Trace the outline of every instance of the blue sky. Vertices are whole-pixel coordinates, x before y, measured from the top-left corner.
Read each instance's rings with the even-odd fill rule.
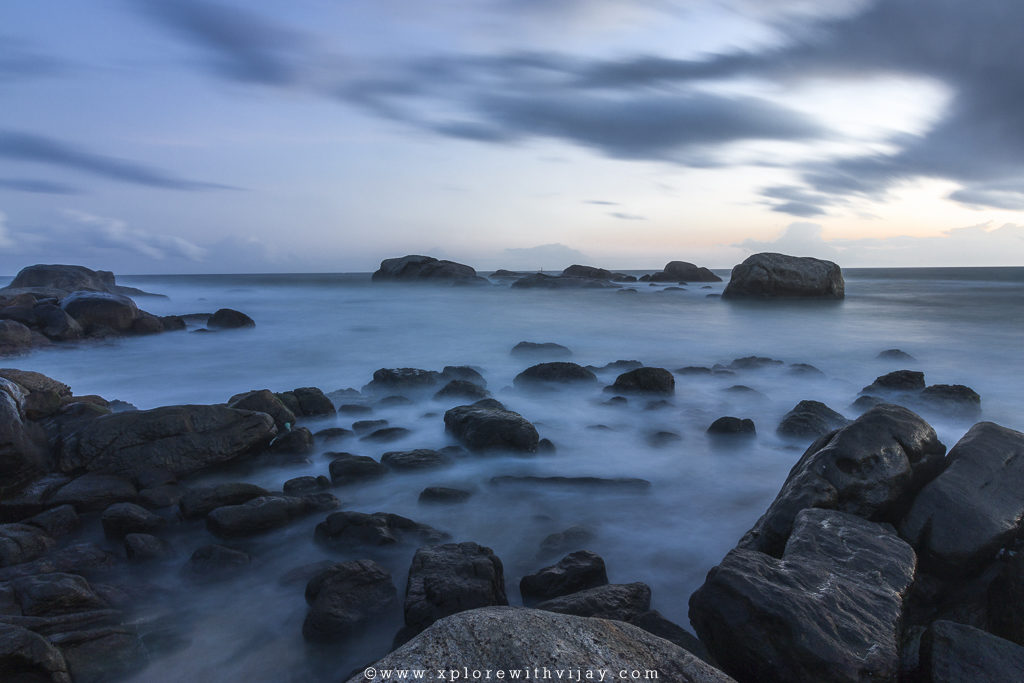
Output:
[[[807,0],[432,0],[296,0],[290,3],[181,0],[6,0],[0,8],[0,274],[37,262],[72,262],[123,272],[371,271],[383,257],[424,252],[486,268],[561,268],[575,261],[620,268],[655,268],[674,258],[728,268],[753,251],[772,250],[830,258],[844,265],[1024,265],[1024,48],[1017,33],[1024,20],[1024,6],[999,0],[917,2],[913,0],[811,2]]]

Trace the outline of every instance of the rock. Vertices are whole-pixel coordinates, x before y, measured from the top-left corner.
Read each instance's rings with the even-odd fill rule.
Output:
[[[32,391],[25,399],[23,408],[25,418],[31,420],[41,420],[52,416],[59,412],[62,407],[62,397],[55,392],[51,391]]]
[[[557,357],[568,357],[572,355],[571,350],[563,345],[551,342],[546,342],[540,343],[525,341],[521,341],[514,346],[509,353],[514,356],[534,356]]]
[[[25,393],[19,385],[7,379],[0,378],[0,501],[20,490],[50,469],[47,452],[43,445],[46,436],[35,426],[24,421]]]
[[[555,476],[506,475],[492,477],[489,481],[492,485],[499,486],[518,485],[532,488],[541,487],[600,490],[643,491],[650,488],[651,482],[643,479],[624,477],[610,478],[579,476],[575,477]]]
[[[388,425],[388,421],[384,419],[377,419],[373,420],[361,420],[353,422],[352,425],[353,431],[357,434],[365,434]]]
[[[124,543],[127,559],[137,562],[166,559],[170,554],[170,550],[165,542],[159,538],[146,533],[129,533],[124,536]]]
[[[624,394],[641,394],[674,395],[675,391],[675,382],[671,372],[663,368],[647,367],[642,367],[620,374],[615,381],[606,391]]]
[[[804,363],[791,363],[787,374],[804,377],[823,377],[824,373],[818,368],[810,364]]]
[[[245,314],[236,310],[226,308],[222,308],[213,313],[207,321],[206,325],[208,329],[229,329],[248,328],[255,327],[255,323],[252,318]]]
[[[160,320],[164,331],[179,331],[187,329],[187,324],[184,317],[176,315],[169,315],[167,316],[161,316]]]
[[[413,637],[439,619],[462,611],[483,607],[508,604],[504,586],[503,564],[491,549],[471,542],[420,547],[414,556],[409,572],[404,605],[405,627],[399,637],[401,641]]]
[[[756,370],[774,366],[780,366],[784,364],[783,361],[766,357],[752,356],[734,359],[727,367],[734,370]]]
[[[211,511],[206,518],[207,528],[216,535],[225,538],[249,536],[269,531],[284,526],[298,518],[316,512],[337,508],[341,503],[330,493],[319,493],[299,497],[279,495],[262,496],[237,505],[222,506]]]
[[[428,671],[428,680],[451,680],[451,674],[445,670],[443,679],[434,677],[440,666],[457,667],[469,662],[475,670],[507,670],[510,666],[530,671],[538,670],[581,671],[584,677],[591,671],[656,671],[660,680],[676,683],[730,683],[732,679],[681,648],[631,625],[615,621],[584,618],[529,609],[505,607],[491,607],[462,612],[441,620],[412,640],[373,665],[376,671],[423,669]],[[361,673],[349,679],[348,683],[360,683],[368,680]]]
[[[617,288],[620,286],[611,283],[606,280],[563,276],[551,276],[541,273],[534,273],[515,280],[509,287],[514,288],[574,289]]]
[[[238,505],[259,497],[271,495],[269,491],[256,485],[247,483],[225,483],[217,485],[199,487],[188,490],[182,497],[179,503],[180,512],[184,518],[189,519],[203,517],[216,508],[231,505]]]
[[[380,546],[395,544],[410,539],[417,539],[428,542],[438,542],[444,539],[447,535],[429,526],[395,514],[381,512],[370,514],[351,511],[339,511],[331,514],[315,528],[314,539],[324,546],[342,549],[355,545]]]
[[[379,268],[372,276],[372,281],[377,282],[390,281],[413,282],[486,283],[485,279],[477,276],[476,272],[472,267],[447,260],[439,260],[430,256],[408,255],[403,257],[382,260]]]
[[[448,487],[438,486],[431,486],[422,490],[418,498],[419,502],[424,503],[444,503],[444,504],[465,502],[474,495],[472,491]]]
[[[307,475],[293,478],[288,480],[283,484],[282,489],[285,494],[294,496],[321,491],[330,487],[331,483],[330,479],[322,475],[318,476],[311,476]]]
[[[373,412],[373,407],[361,404],[343,404],[338,407],[338,413],[341,414],[353,415],[360,414],[368,414]]]
[[[252,453],[271,439],[276,433],[272,418],[265,413],[237,410],[224,406],[182,405],[108,415],[93,420],[82,429],[75,445],[64,449],[60,457],[60,469],[66,472],[81,468],[89,471],[116,474],[129,473],[148,468],[160,468],[181,476],[193,473],[211,466],[237,460]]]
[[[673,643],[703,660],[713,664],[713,660],[705,647],[698,638],[678,625],[668,620],[658,610],[650,610],[631,619],[629,623],[636,626],[650,633]]]
[[[876,357],[877,359],[884,360],[907,361],[915,361],[916,359],[912,355],[896,348],[881,351]]]
[[[201,547],[194,551],[183,570],[186,576],[195,580],[204,581],[213,581],[225,579],[237,574],[247,568],[250,562],[250,557],[246,553],[216,544],[210,544]]]
[[[156,316],[144,311],[139,311],[139,315],[132,324],[131,333],[137,335],[145,335],[163,333],[164,327],[162,320]]]
[[[295,389],[291,392],[295,397],[300,407],[300,415],[308,417],[328,415],[333,415],[336,411],[332,402],[321,389],[314,387],[301,387]]]
[[[0,524],[0,567],[7,567],[31,561],[42,556],[55,546],[55,541],[41,529],[35,526],[19,523]]]
[[[0,672],[12,676],[11,683],[45,683],[72,683],[62,653],[44,637],[25,628],[0,622]]]
[[[888,391],[893,392],[921,391],[925,388],[924,372],[905,370],[899,370],[877,377],[873,383],[861,389],[861,393],[882,392]]]
[[[590,266],[580,265],[572,265],[562,270],[562,276],[569,277],[575,277],[596,279],[603,280],[610,280],[614,277],[611,272],[605,269]]]
[[[543,568],[534,574],[525,576],[520,580],[520,591],[524,602],[537,602],[568,595],[607,584],[608,580],[604,561],[601,557],[591,551],[581,550],[567,555],[556,564]]]
[[[90,585],[83,577],[73,574],[55,572],[12,579],[11,584],[21,608],[21,613],[25,616],[50,616],[106,608],[110,606],[98,596]]]
[[[720,282],[722,279],[708,269],[688,262],[676,261],[671,261],[664,267],[663,271],[651,274],[649,278],[649,282]]]
[[[448,398],[464,399],[473,401],[482,399],[489,396],[489,392],[485,389],[474,383],[469,381],[456,379],[450,381],[432,397],[436,400],[442,400]]]
[[[405,428],[397,427],[385,427],[374,431],[370,433],[360,437],[360,441],[365,441],[381,443],[388,443],[396,441],[411,435],[411,431]]]
[[[353,435],[353,431],[339,427],[330,427],[318,431],[313,434],[314,439],[322,441],[329,444],[349,438]]]
[[[452,457],[445,453],[430,449],[416,449],[408,451],[396,451],[384,453],[381,457],[381,463],[389,468],[400,471],[429,469],[447,466],[453,463]]]
[[[377,407],[385,407],[406,406],[413,405],[414,402],[410,399],[401,395],[393,395],[391,396],[386,396],[378,401],[375,405]]]
[[[922,679],[935,683],[958,683],[968,681],[972,683],[1000,683],[1019,680],[1024,676],[1024,648],[973,627],[948,621],[935,621],[921,639],[920,672]]]
[[[971,418],[976,417],[981,411],[981,397],[972,388],[962,385],[950,385],[940,384],[925,387],[920,394],[920,399],[928,406],[941,412],[952,415]]]
[[[1024,520],[1024,500],[1019,493],[1024,483],[1024,434],[989,422],[980,422],[971,428],[950,451],[943,471],[921,489],[899,527],[901,535],[918,550],[923,568],[942,576],[957,577],[971,573],[993,558],[998,550],[1019,534]]]
[[[375,478],[385,475],[388,471],[388,467],[367,456],[361,456],[348,453],[333,453],[328,455],[334,457],[329,466],[330,477],[334,484],[348,484]]]
[[[539,553],[540,557],[555,556],[573,551],[580,550],[594,539],[594,533],[587,527],[580,525],[574,525],[560,532],[553,533],[544,538],[540,545]]]
[[[833,262],[807,257],[796,257],[775,253],[759,253],[749,257],[741,264],[734,267],[730,279],[721,297],[729,299],[750,298],[758,299],[804,297],[835,299],[844,299],[844,281],[840,267]]]
[[[538,449],[539,436],[535,427],[520,414],[508,410],[500,403],[491,399],[485,399],[469,405],[459,406],[447,410],[444,416],[445,429],[469,448],[474,451],[506,450],[518,452],[533,453]]]
[[[97,473],[88,473],[73,480],[60,488],[52,497],[49,502],[54,505],[65,504],[73,505],[78,512],[90,512],[103,510],[113,503],[124,502],[134,502],[137,498],[137,491],[132,482],[122,477]]]
[[[443,379],[467,381],[477,385],[482,388],[486,388],[487,382],[478,370],[470,366],[445,366],[442,371],[441,375]]]
[[[6,568],[0,570],[0,582],[15,578],[55,572],[87,572],[92,570],[105,571],[115,566],[117,560],[112,554],[91,543],[80,543],[56,550],[39,559]]]
[[[552,384],[587,384],[597,382],[597,377],[593,372],[575,363],[562,361],[555,361],[534,365],[519,373],[514,379],[515,386],[519,388],[545,388]]]
[[[72,393],[71,388],[67,385],[38,372],[9,368],[0,369],[0,377],[7,379],[17,384],[30,394],[38,391],[53,392],[62,397],[70,397]]]
[[[60,298],[78,290],[134,295],[158,296],[134,288],[118,286],[112,271],[95,271],[82,266],[70,265],[52,265],[36,264],[22,269],[7,287],[0,291],[0,294],[20,290],[27,290],[36,296]]]
[[[72,505],[64,504],[44,511],[24,520],[23,523],[39,528],[52,538],[59,538],[68,535],[79,528],[80,520]]]
[[[773,681],[841,681],[896,680],[899,664],[898,644],[904,599],[914,578],[915,556],[910,546],[884,526],[842,512],[809,508],[798,514],[781,560],[751,549],[735,548],[710,572],[705,583],[690,599],[690,619],[701,639],[724,670],[740,680]]]
[[[231,408],[242,410],[262,412],[271,416],[278,430],[283,431],[294,425],[296,421],[296,416],[274,393],[267,389],[248,391],[234,396],[229,399],[227,405]]]
[[[307,585],[305,595],[310,608],[303,624],[303,636],[308,640],[320,642],[340,641],[358,634],[376,618],[397,603],[397,592],[388,571],[371,560],[360,560],[336,564],[314,577]]]
[[[1003,553],[995,565],[995,576],[988,588],[986,598],[989,631],[996,635],[1024,646],[1024,552]]]
[[[381,393],[408,392],[419,393],[433,388],[441,382],[442,378],[441,373],[414,368],[381,368],[374,372],[372,381],[363,387],[363,392],[370,393]]]
[[[645,583],[632,583],[630,584],[608,584],[586,589],[572,594],[547,600],[536,605],[536,609],[578,616],[620,620],[627,622],[650,610],[651,590]]]
[[[682,441],[682,436],[676,432],[666,431],[665,430],[649,433],[645,438],[646,443],[653,448],[663,448]]]
[[[805,508],[836,509],[876,521],[895,522],[900,519],[915,494],[943,468],[945,448],[938,440],[933,429],[919,416],[900,406],[885,404],[875,407],[844,428],[812,443],[790,473],[780,492],[767,511],[739,543],[740,548],[756,550],[778,557],[781,553],[798,512]]]
[[[707,429],[707,433],[714,436],[753,436],[756,432],[754,422],[750,419],[744,419],[728,416],[716,419]]]
[[[314,439],[312,434],[308,428],[304,427],[297,427],[287,431],[280,433],[270,442],[268,450],[272,453],[286,455],[305,455],[311,453],[314,449]]]
[[[116,503],[104,509],[100,520],[107,538],[120,539],[130,533],[150,533],[159,529],[165,525],[166,521],[161,517],[133,503]]]
[[[135,322],[140,317],[140,312],[135,303],[129,297],[116,294],[102,292],[76,291],[62,300],[60,305],[64,312],[75,320],[87,334],[107,334],[111,332],[121,334],[130,332]]]
[[[16,354],[24,352],[33,346],[33,341],[32,332],[30,328],[19,322],[3,318],[0,322],[0,355]]]
[[[138,671],[148,662],[148,653],[135,631],[127,626],[108,626],[108,627],[63,633],[51,637],[51,641],[61,649],[67,663],[69,671],[74,681],[102,681],[125,677]]]
[[[844,426],[850,422],[844,416],[830,408],[826,404],[816,401],[802,400],[782,418],[776,432],[781,436],[795,438],[818,438]]]

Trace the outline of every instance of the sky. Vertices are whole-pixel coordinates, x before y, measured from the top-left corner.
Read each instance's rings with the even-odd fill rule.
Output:
[[[385,258],[416,252],[464,262],[480,269],[560,269],[575,262],[620,269],[659,268],[672,259],[727,269],[758,250],[827,258],[845,266],[1024,266],[1024,3],[999,0],[531,0],[139,0],[4,0],[0,7],[0,274],[34,263],[74,263],[126,273],[371,271]]]

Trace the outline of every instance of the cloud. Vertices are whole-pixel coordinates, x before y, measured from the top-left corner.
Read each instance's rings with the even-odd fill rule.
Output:
[[[45,180],[26,178],[0,178],[0,189],[5,189],[31,193],[54,194],[62,194],[67,195],[74,194],[78,194],[79,190],[71,186],[65,184]]]
[[[129,251],[153,260],[162,261],[166,259],[184,259],[190,261],[202,261],[207,253],[205,249],[178,236],[147,233],[142,230],[131,228],[124,220],[99,216],[76,210],[66,210],[62,213],[76,225],[80,227],[79,238],[95,249],[107,249]]]
[[[182,179],[153,168],[132,161],[93,153],[73,145],[50,138],[29,133],[0,129],[0,157],[19,161],[39,163],[82,172],[119,181],[165,189],[192,191],[238,189],[226,185]]]
[[[241,7],[230,6],[209,0],[198,1],[194,0],[136,0],[133,4],[161,27],[170,30],[206,51],[208,59],[205,63],[210,70],[223,77],[244,82],[272,85],[285,85],[293,83],[301,72],[296,57],[302,52],[303,38],[297,33],[284,29]]]
[[[67,70],[67,66],[61,61],[55,58],[40,54],[28,48],[23,42],[13,36],[0,34],[0,83],[35,79],[63,74]]]
[[[15,243],[7,227],[7,217],[5,213],[0,212],[0,247],[5,248],[10,248],[15,246]]]
[[[617,219],[624,220],[648,220],[645,216],[620,212],[610,212],[608,215]]]
[[[584,203],[589,204],[596,205],[613,206],[617,206],[618,202],[609,201],[601,200],[584,200]]]

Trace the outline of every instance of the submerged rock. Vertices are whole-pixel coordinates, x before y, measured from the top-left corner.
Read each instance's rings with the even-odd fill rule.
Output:
[[[541,273],[534,273],[515,280],[509,287],[514,288],[572,289],[618,288],[620,286],[603,279],[563,276],[552,276]]]
[[[247,569],[250,563],[249,555],[241,551],[216,544],[210,544],[201,547],[194,551],[183,570],[185,575],[197,581],[216,581],[230,578]]]
[[[809,298],[844,299],[845,285],[840,267],[833,262],[807,257],[797,257],[774,253],[759,253],[749,257],[741,264],[734,267],[729,281],[722,295],[726,299],[752,298],[757,299],[782,298]]]
[[[317,542],[326,546],[341,549],[362,545],[369,546],[383,546],[395,544],[408,540],[418,540],[422,542],[439,542],[445,539],[447,535],[427,525],[418,523],[408,518],[396,514],[380,512],[370,514],[352,511],[339,511],[331,514],[315,528],[314,537]]]
[[[707,433],[713,436],[752,436],[756,434],[755,424],[751,419],[727,416],[716,419],[707,429]]]
[[[179,503],[180,512],[185,519],[203,517],[216,508],[231,505],[239,505],[255,498],[270,495],[269,491],[255,484],[244,483],[229,483],[193,488],[185,492]]]
[[[441,503],[445,504],[465,502],[474,495],[472,491],[467,490],[441,486],[431,486],[422,490],[418,498],[419,502],[424,503]]]
[[[421,392],[431,389],[440,383],[442,378],[441,373],[415,368],[381,368],[374,372],[372,381],[363,387],[363,391],[369,393],[414,392]]]
[[[445,452],[429,449],[415,449],[408,451],[396,451],[384,453],[381,457],[381,463],[394,470],[404,471],[430,469],[447,466],[453,464],[453,458]]]
[[[329,466],[329,470],[332,482],[336,484],[347,484],[379,477],[388,473],[388,467],[368,456],[361,456],[348,453],[328,453],[333,459]]]
[[[981,411],[981,398],[979,394],[969,387],[962,385],[952,385],[941,384],[924,387],[920,395],[921,401],[928,406],[941,412],[953,415],[972,418],[977,416]]]
[[[721,278],[705,267],[699,267],[692,263],[680,261],[671,261],[664,267],[663,271],[652,274],[649,278],[651,282],[722,282]]]

